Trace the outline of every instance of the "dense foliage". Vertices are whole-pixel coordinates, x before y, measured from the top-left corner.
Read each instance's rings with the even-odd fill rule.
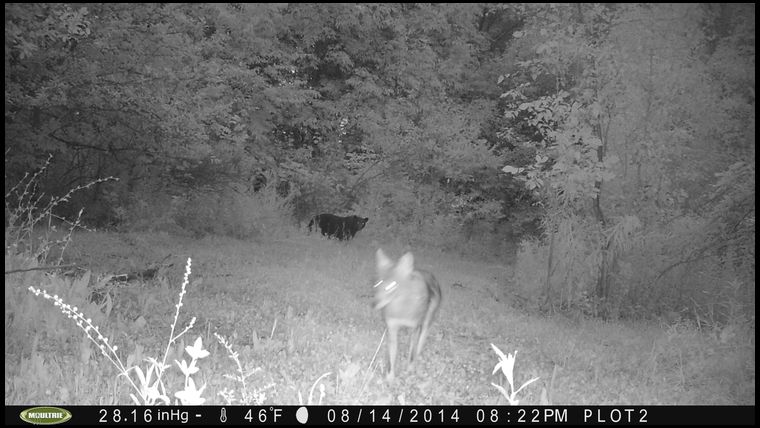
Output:
[[[60,216],[71,216],[82,207],[90,224],[250,236],[272,231],[280,223],[302,224],[319,211],[370,216],[367,232],[452,248],[463,239],[494,237],[503,242],[524,231],[542,232],[541,241],[524,241],[517,259],[517,284],[529,302],[540,308],[578,307],[597,315],[628,316],[683,310],[693,316],[723,323],[738,315],[731,302],[754,301],[754,107],[754,5],[242,4],[6,4],[5,72],[6,190],[54,156],[39,186],[43,194],[57,195],[110,175],[120,180],[97,183],[58,206]]]

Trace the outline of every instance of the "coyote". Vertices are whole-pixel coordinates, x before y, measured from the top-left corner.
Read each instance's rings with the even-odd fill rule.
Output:
[[[408,360],[410,367],[414,360],[419,357],[428,333],[429,328],[437,312],[441,302],[441,290],[438,282],[431,273],[423,270],[415,270],[413,256],[410,252],[405,254],[395,263],[379,248],[376,255],[378,282],[374,285],[375,291],[375,303],[374,308],[381,311],[388,329],[389,380],[393,380],[395,373],[395,365],[398,343],[398,332],[401,327],[408,327],[413,329],[410,341]]]

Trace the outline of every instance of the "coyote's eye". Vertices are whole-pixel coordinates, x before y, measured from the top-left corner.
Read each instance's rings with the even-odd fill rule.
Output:
[[[393,281],[389,283],[389,284],[385,286],[385,290],[388,291],[390,291],[396,287],[398,283],[395,281]]]

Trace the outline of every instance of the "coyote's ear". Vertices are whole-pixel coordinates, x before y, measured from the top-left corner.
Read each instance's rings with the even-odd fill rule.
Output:
[[[386,256],[382,249],[377,249],[376,255],[377,271],[380,273],[384,273],[388,271],[393,265],[393,261]]]
[[[411,274],[414,270],[414,260],[413,256],[411,252],[408,252],[402,256],[398,263],[396,267],[396,272],[403,276],[407,276]]]

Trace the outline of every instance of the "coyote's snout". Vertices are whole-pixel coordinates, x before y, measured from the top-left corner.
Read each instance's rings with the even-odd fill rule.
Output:
[[[411,336],[408,359],[410,363],[415,359],[419,357],[428,333],[429,328],[438,310],[441,300],[441,292],[439,284],[435,278],[430,272],[414,269],[414,261],[412,253],[407,253],[400,258],[396,264],[379,248],[376,254],[378,282],[374,285],[375,291],[375,309],[381,310],[388,331],[389,379],[393,379],[395,375],[395,365],[398,343],[398,332],[401,327],[408,327],[414,329]]]

